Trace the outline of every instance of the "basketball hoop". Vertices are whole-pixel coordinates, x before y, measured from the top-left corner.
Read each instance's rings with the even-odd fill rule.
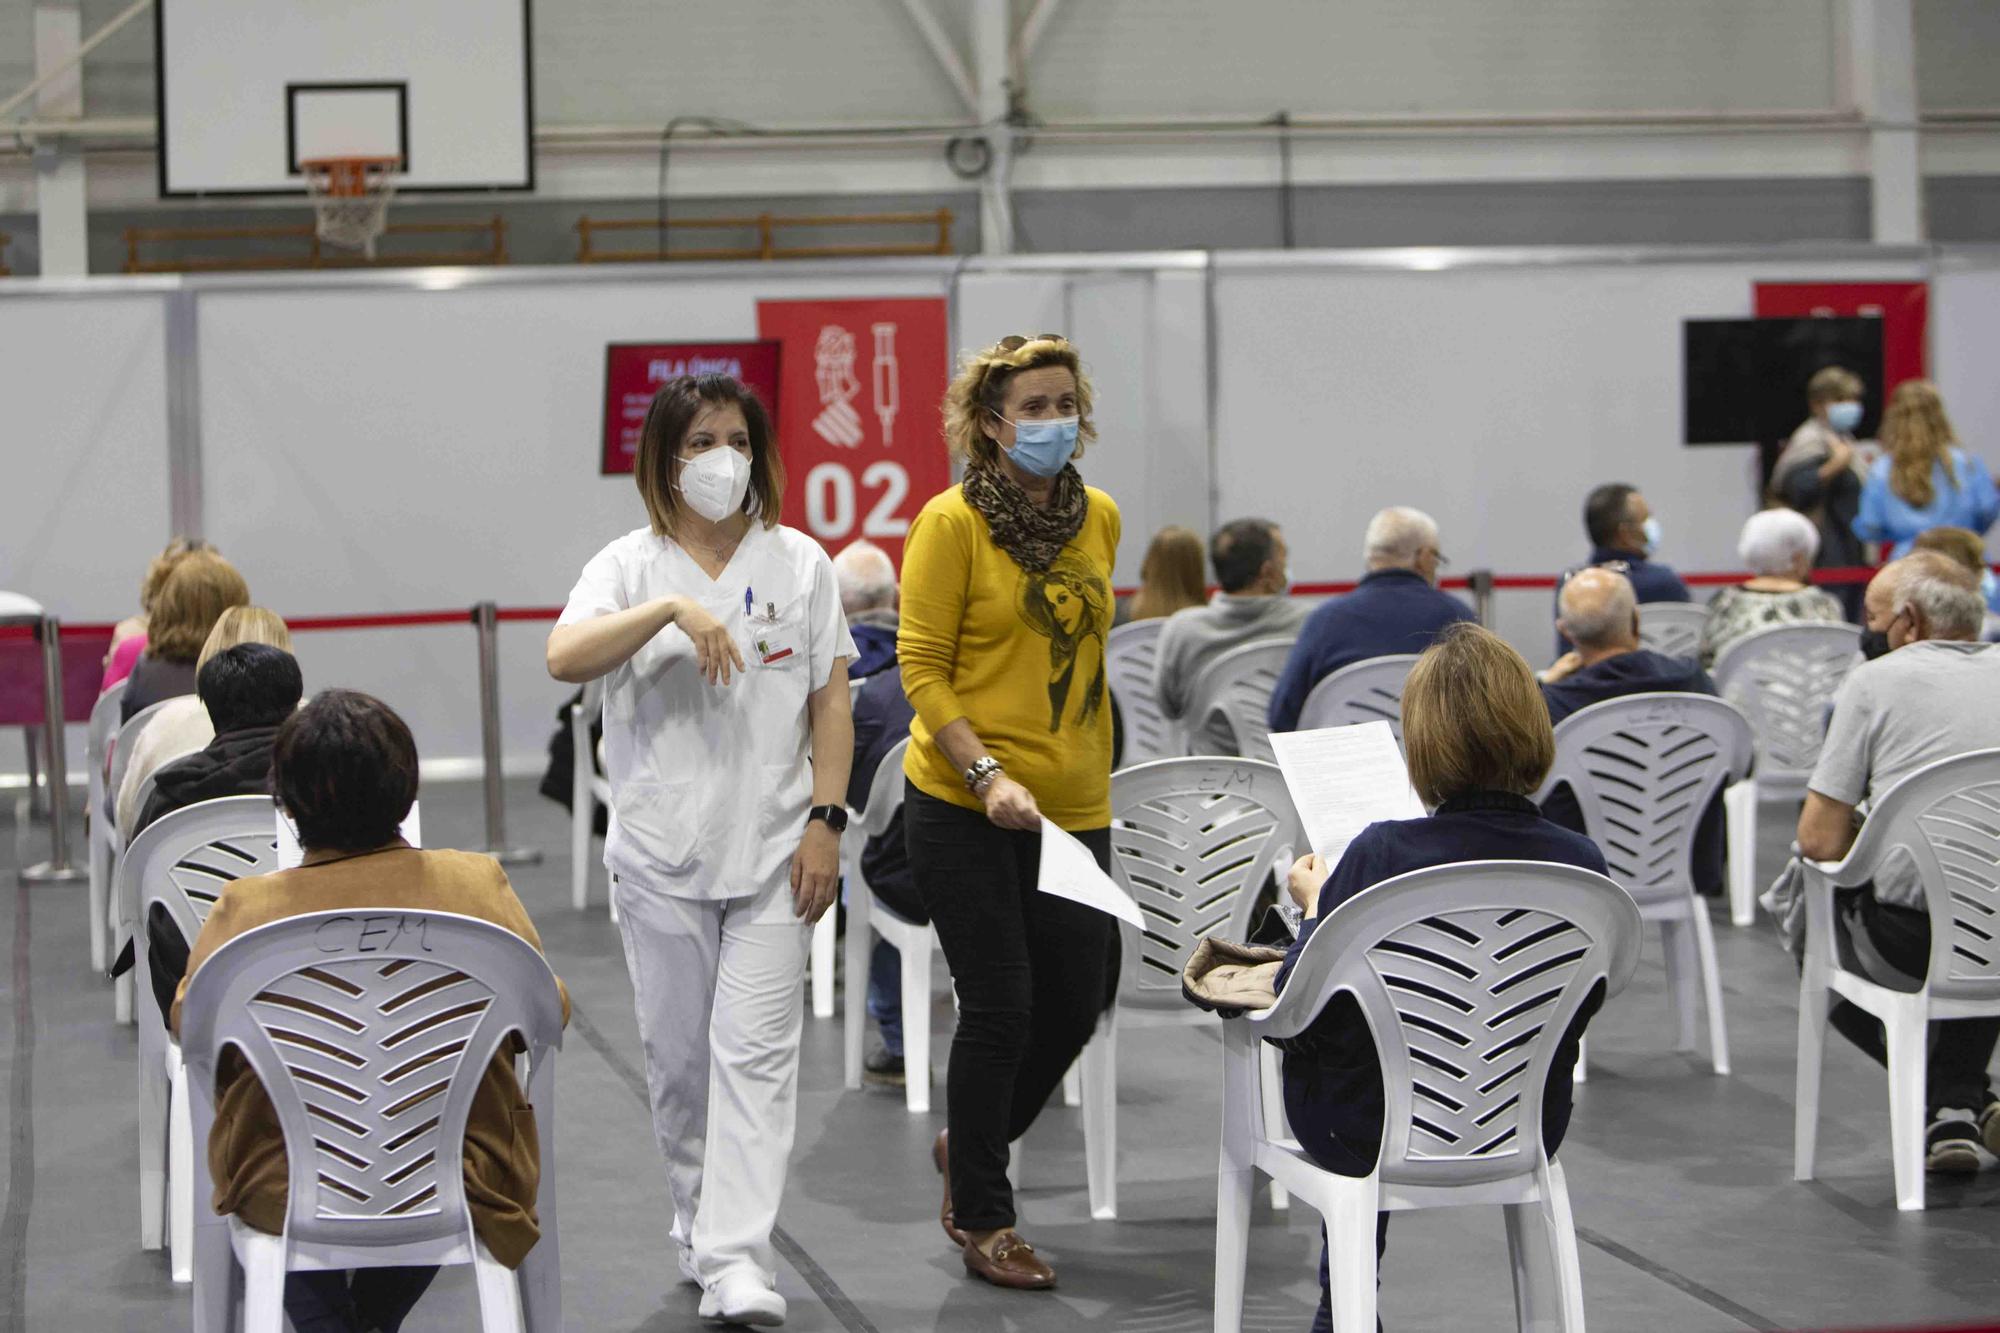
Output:
[[[332,157],[301,161],[317,219],[317,235],[329,244],[360,251],[372,260],[376,240],[385,230],[387,209],[394,193],[394,174],[402,165],[399,157]]]

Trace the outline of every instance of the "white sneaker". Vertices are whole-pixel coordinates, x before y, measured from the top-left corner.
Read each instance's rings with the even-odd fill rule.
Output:
[[[723,1275],[705,1290],[698,1309],[699,1316],[706,1320],[762,1327],[776,1327],[784,1323],[788,1307],[783,1297],[751,1273],[735,1272]]]

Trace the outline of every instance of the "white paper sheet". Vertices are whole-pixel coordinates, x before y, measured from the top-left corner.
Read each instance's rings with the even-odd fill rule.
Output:
[[[275,817],[277,861],[277,869],[286,870],[300,866],[303,854],[295,828],[281,810]],[[413,847],[422,847],[419,802],[413,802],[410,812],[399,828],[400,835]]]
[[[1099,866],[1090,849],[1044,817],[1042,821],[1042,845],[1038,887],[1042,891],[1103,911],[1142,929],[1145,923],[1137,904]]]
[[[1426,810],[1411,786],[1405,761],[1387,721],[1378,721],[1299,732],[1271,734],[1271,744],[1313,851],[1334,867],[1350,842],[1371,822],[1422,817]]]

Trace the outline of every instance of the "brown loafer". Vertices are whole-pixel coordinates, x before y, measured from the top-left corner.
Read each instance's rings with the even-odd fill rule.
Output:
[[[956,1227],[948,1166],[948,1129],[939,1132],[934,1142],[932,1152],[933,1163],[943,1180],[943,1198],[940,1216],[941,1227],[953,1246],[963,1248],[967,1243],[966,1233]]]
[[[998,1237],[990,1257],[968,1241],[963,1248],[963,1262],[968,1272],[996,1286],[1024,1290],[1046,1290],[1055,1287],[1056,1278],[1052,1269],[1036,1255],[1032,1246],[1010,1228]]]

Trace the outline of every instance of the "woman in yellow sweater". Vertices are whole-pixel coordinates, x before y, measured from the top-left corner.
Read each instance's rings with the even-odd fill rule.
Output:
[[[937,1139],[933,1160],[946,1177],[942,1222],[970,1272],[1000,1286],[1033,1289],[1053,1287],[1055,1275],[1018,1234],[1007,1170],[1008,1144],[1026,1131],[1086,1042],[1113,988],[1116,940],[1107,915],[1037,891],[1042,819],[1074,834],[1108,867],[1112,730],[1105,671],[1105,639],[1113,614],[1110,580],[1121,529],[1117,506],[1106,493],[1085,486],[1071,460],[1093,436],[1090,387],[1074,347],[1058,335],[1009,338],[968,359],[946,395],[946,431],[949,448],[965,465],[964,481],[929,501],[910,528],[905,549],[899,651],[904,687],[916,713],[906,763],[905,823],[911,867],[952,971],[960,1006],[947,1080],[948,1131]]]

